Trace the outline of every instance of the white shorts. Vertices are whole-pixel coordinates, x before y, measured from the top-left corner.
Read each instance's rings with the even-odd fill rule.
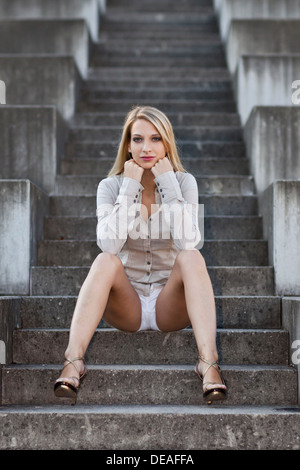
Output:
[[[157,325],[156,320],[156,313],[155,309],[156,303],[157,298],[163,287],[164,286],[157,286],[151,285],[150,290],[150,296],[145,296],[141,294],[138,294],[141,302],[141,307],[142,311],[141,316],[141,325],[138,331],[149,330],[155,330],[160,331]]]

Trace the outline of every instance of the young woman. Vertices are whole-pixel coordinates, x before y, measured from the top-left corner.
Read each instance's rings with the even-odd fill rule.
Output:
[[[74,404],[81,380],[86,372],[84,356],[94,332],[102,317],[109,324],[118,329],[133,332],[149,329],[167,332],[183,329],[192,324],[199,355],[195,371],[203,383],[203,396],[207,402],[226,398],[226,387],[217,362],[218,356],[216,345],[216,316],[213,290],[204,259],[197,248],[201,237],[198,225],[198,190],[195,178],[184,170],[178,155],[172,125],[165,115],[154,107],[135,107],[127,115],[116,160],[107,178],[100,182],[97,193],[97,243],[102,251],[94,261],[80,291],[71,324],[68,347],[65,353],[66,361],[60,377],[54,384],[55,396],[72,398]]]

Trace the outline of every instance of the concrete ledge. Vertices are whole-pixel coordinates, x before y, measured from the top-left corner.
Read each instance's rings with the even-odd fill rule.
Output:
[[[300,54],[284,55],[245,55],[241,57],[238,66],[234,86],[238,110],[243,126],[245,124],[253,107],[262,105],[273,106],[293,106],[293,100],[297,105],[297,89],[293,88],[293,83],[299,79],[300,75]],[[296,96],[296,100],[292,99]]]
[[[73,58],[69,56],[44,55],[32,56],[14,55],[14,56],[0,54],[0,77],[6,84],[7,105],[51,105],[55,106],[64,119],[68,120],[73,117],[76,107],[76,103],[79,98],[82,80]]]
[[[5,83],[1,80],[0,81],[0,104],[2,105],[6,103],[6,87]]]
[[[0,142],[0,179],[20,179],[27,178],[46,192],[51,194],[55,189],[56,176],[59,172],[59,160],[62,154],[67,133],[67,127],[54,106],[45,107],[39,106],[34,107],[26,106],[0,106],[0,127],[2,130]]]
[[[247,155],[250,161],[250,165],[251,173],[254,177],[257,191],[259,195],[273,182],[277,180],[294,180],[300,178],[300,107],[286,106],[258,106],[253,108],[249,118],[246,123],[244,129],[244,135],[247,151]]]
[[[297,368],[298,372],[298,402],[300,405],[300,297],[288,298],[290,297],[284,297],[282,300],[282,323],[284,328],[289,332],[291,349],[290,353],[291,363]]]
[[[290,20],[271,20],[250,19],[246,20],[234,20],[231,22],[226,44],[226,53],[228,66],[231,73],[234,74],[240,57],[247,54],[268,54],[272,53],[281,54],[291,54],[300,52],[300,19]]]
[[[0,337],[1,345],[4,345],[4,354],[1,354],[0,365],[13,363],[13,333],[14,329],[20,326],[21,320],[21,297],[0,297]],[[0,403],[2,402],[0,396]],[[0,393],[1,396],[1,390]]]
[[[28,295],[30,291],[30,266],[36,262],[36,246],[37,240],[42,238],[43,230],[43,222],[44,216],[48,214],[48,196],[28,180],[0,180],[0,257],[1,261],[0,282],[0,295]]]
[[[91,35],[94,41],[98,40],[99,20],[99,9],[98,0],[85,0],[84,2],[81,0],[32,0],[28,1],[20,0],[0,0],[0,17],[2,20],[7,19],[62,19],[82,19],[86,21]]]
[[[259,197],[259,209],[263,217],[263,226],[264,238],[268,239],[269,245],[269,258],[270,262],[274,267],[274,277],[275,291],[276,295],[289,296],[300,296],[300,290],[299,276],[300,268],[300,180],[296,181],[277,181],[270,185]]]
[[[49,54],[72,55],[83,77],[87,74],[89,63],[90,39],[89,31],[86,22],[80,19],[64,20],[56,20],[40,19],[36,20],[0,20],[0,54]]]
[[[221,0],[218,10],[220,30],[221,36],[224,41],[226,40],[231,21],[235,19],[291,19],[300,18],[300,0],[249,0],[245,1],[237,0]]]

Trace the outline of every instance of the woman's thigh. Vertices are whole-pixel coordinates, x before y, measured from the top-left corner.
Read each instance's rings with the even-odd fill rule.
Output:
[[[175,262],[170,275],[165,285],[159,295],[156,302],[156,319],[158,327],[161,331],[176,331],[185,328],[190,325],[190,322],[187,309],[185,297],[184,286],[182,279],[180,267],[178,260],[178,258],[176,258]]]
[[[106,322],[112,326],[121,330],[132,332],[136,331],[139,329],[141,322],[141,301],[136,291],[130,282],[120,259],[114,255],[109,255],[112,256],[116,264],[116,268],[113,285],[112,285],[104,312],[103,317]]]

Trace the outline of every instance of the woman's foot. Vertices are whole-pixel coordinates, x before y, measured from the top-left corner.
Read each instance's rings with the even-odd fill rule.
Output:
[[[198,361],[195,367],[195,371],[198,376],[203,383],[203,397],[209,405],[213,401],[226,399],[226,394],[227,388],[217,361],[215,360],[210,361],[206,359],[199,355]]]
[[[54,392],[57,397],[68,398],[72,398],[72,404],[75,404],[78,390],[80,385],[81,381],[86,374],[86,368],[84,358],[80,357],[73,359],[66,359],[65,363],[60,376],[56,381],[54,387]]]

